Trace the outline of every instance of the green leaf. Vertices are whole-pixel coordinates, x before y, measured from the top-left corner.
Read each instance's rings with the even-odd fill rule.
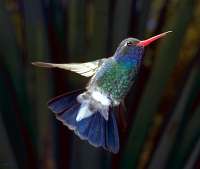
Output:
[[[200,72],[198,67],[198,63],[197,61],[196,63],[194,58],[194,63],[189,66],[190,68],[190,72],[189,76],[187,70],[186,72],[188,76],[188,77],[185,83],[184,82],[184,87],[182,91],[181,90],[181,95],[179,99],[178,99],[169,121],[165,127],[164,131],[163,129],[163,134],[159,142],[159,144],[154,153],[152,157],[152,161],[149,165],[149,169],[160,168],[164,168],[167,164],[170,154],[173,148],[175,142],[178,134],[181,129],[181,133],[185,133],[185,131],[181,128],[180,128],[182,123],[183,126],[187,122],[183,122],[184,119],[186,114],[188,114],[188,107],[191,107],[191,100],[194,101],[195,96],[192,96],[196,91],[198,88],[200,80]],[[175,152],[171,154],[173,154],[174,157],[178,149],[174,147]],[[170,164],[173,161],[169,161]],[[187,137],[189,136],[188,134]]]
[[[129,25],[131,14],[131,5],[132,1],[130,0],[126,0],[126,2],[123,1],[125,0],[119,0],[117,1],[116,1],[113,20],[113,31],[112,35],[113,41],[112,48],[113,50],[116,49],[117,45],[124,39],[127,38],[128,33],[129,29]]]
[[[185,169],[193,169],[195,164],[195,162],[199,161],[198,160],[198,157],[200,153],[200,136],[195,145],[196,146],[194,146],[190,156],[184,168]]]
[[[12,146],[10,144],[6,129],[4,125],[3,120],[1,116],[1,111],[0,113],[0,134],[1,132],[0,139],[0,168],[9,169],[13,168],[18,169],[17,164],[14,152],[13,151]]]
[[[171,22],[170,30],[174,32],[168,35],[164,41],[159,52],[153,68],[151,76],[149,80],[146,88],[142,97],[133,126],[131,130],[129,138],[123,158],[121,168],[134,168],[137,166],[137,162],[149,128],[153,118],[158,106],[166,84],[176,63],[177,57],[180,51],[181,42],[182,42],[189,22],[193,13],[194,4],[195,0],[184,0],[179,8],[177,8],[177,14]]]

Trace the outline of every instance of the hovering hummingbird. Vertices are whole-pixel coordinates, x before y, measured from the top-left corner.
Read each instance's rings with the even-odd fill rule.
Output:
[[[75,72],[86,77],[91,77],[88,84],[84,90],[79,90],[64,94],[53,99],[48,102],[48,106],[55,114],[57,119],[59,120],[83,140],[87,140],[92,145],[96,147],[102,147],[110,152],[117,153],[119,150],[119,140],[118,129],[116,120],[114,107],[122,105],[125,97],[130,88],[134,82],[142,61],[144,51],[144,47],[172,31],[168,31],[143,41],[133,38],[127,38],[120,43],[116,51],[112,57],[101,59],[94,61],[83,63],[58,64],[39,62],[33,62],[32,64],[36,66],[50,68],[59,68]]]

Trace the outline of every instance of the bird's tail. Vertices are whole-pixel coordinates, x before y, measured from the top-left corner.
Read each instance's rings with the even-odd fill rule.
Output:
[[[102,147],[107,150],[111,152],[116,153],[119,151],[119,140],[117,124],[116,122],[115,115],[112,109],[110,108],[108,115],[108,119],[107,120],[101,115],[103,114],[96,109],[95,109],[93,113],[89,116],[80,120],[77,120],[77,115],[79,114],[82,104],[78,101],[77,97],[83,93],[83,90],[80,90],[76,91],[59,96],[49,101],[48,105],[51,110],[55,113],[57,119],[59,120],[70,129],[74,131],[76,135],[78,135],[82,140],[86,140],[92,145],[96,147]]]

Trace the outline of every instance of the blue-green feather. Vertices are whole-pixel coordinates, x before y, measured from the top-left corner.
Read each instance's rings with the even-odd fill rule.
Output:
[[[117,51],[112,58],[108,59],[101,67],[97,72],[95,76],[91,81],[88,88],[92,89],[96,87],[111,98],[113,101],[118,103],[124,98],[135,79],[140,66],[143,54],[143,48],[135,47],[131,47],[127,48],[127,47],[119,51]]]

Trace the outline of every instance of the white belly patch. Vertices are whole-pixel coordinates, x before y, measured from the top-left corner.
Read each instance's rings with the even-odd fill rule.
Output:
[[[105,120],[108,120],[109,111],[109,107],[111,104],[111,102],[109,98],[105,95],[98,91],[90,91],[92,92],[87,92],[80,94],[77,98],[78,102],[81,103],[81,106],[77,115],[76,120],[77,121],[79,121],[85,118],[92,116],[94,113],[99,112],[103,116]]]
[[[97,91],[93,91],[92,94],[91,93],[93,99],[99,102],[103,105],[108,106],[112,103],[111,102],[108,98],[108,97],[101,93]]]

